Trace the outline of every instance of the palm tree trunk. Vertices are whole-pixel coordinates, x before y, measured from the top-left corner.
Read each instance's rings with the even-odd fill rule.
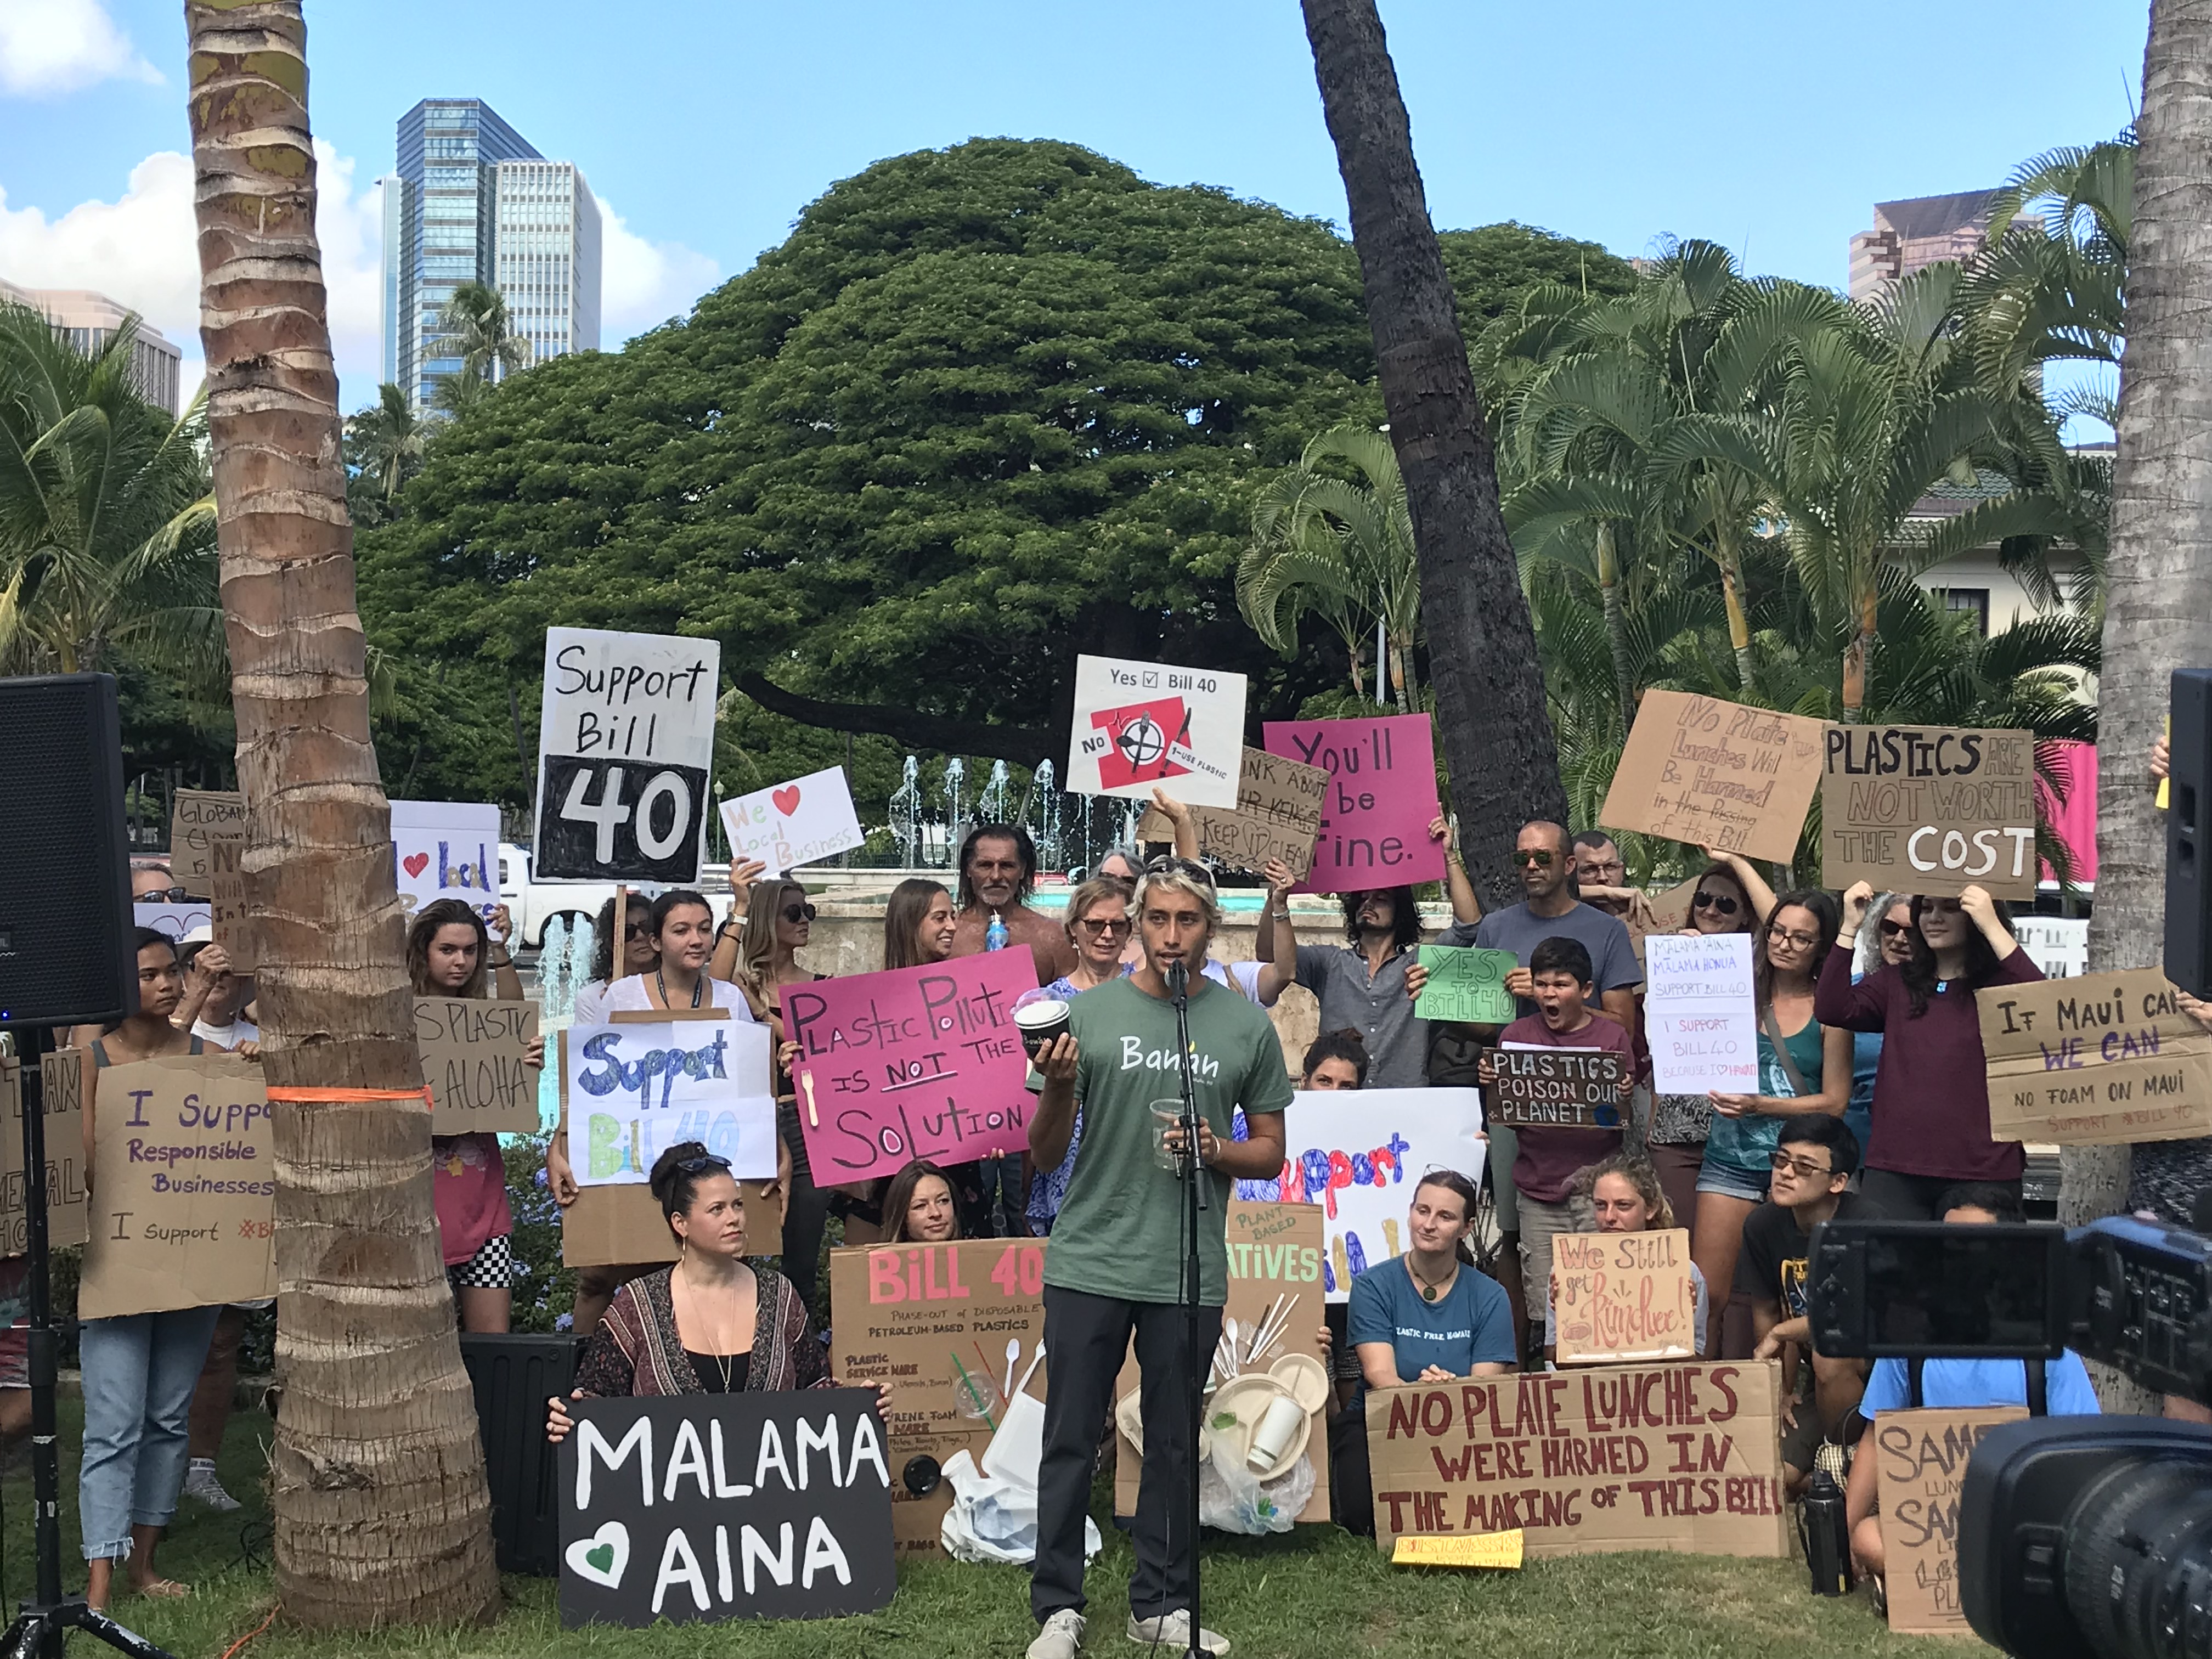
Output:
[[[1344,180],[1394,449],[1401,468],[1420,569],[1422,605],[1442,740],[1470,870],[1486,902],[1510,902],[1519,892],[1505,860],[1521,823],[1537,817],[1565,822],[1566,803],[1530,615],[1499,505],[1492,441],[1477,399],[1454,300],[1413,152],[1406,112],[1374,0],[1302,0],[1322,100]]]
[[[1620,589],[1620,576],[1616,525],[1606,520],[1597,527],[1597,562],[1603,619],[1616,682],[1616,691],[1625,732],[1633,726],[1636,700]]]
[[[1842,676],[1842,700],[1844,720],[1848,722],[1863,721],[1867,697],[1869,659],[1877,631],[1878,591],[1870,576],[1856,595],[1857,629],[1844,655]]]
[[[2122,364],[2099,701],[2098,891],[2088,943],[2093,969],[2133,968],[2160,960],[2163,937],[2164,834],[2144,769],[2167,708],[2172,670],[2212,660],[2212,463],[2203,436],[2212,429],[2212,343],[2202,320],[2212,309],[2212,0],[2153,0],[2144,69],[2126,299],[2127,347]],[[2059,1218],[2075,1224],[2123,1208],[2129,1179],[2128,1148],[2068,1150]],[[2139,1152],[2144,1159],[2172,1155],[2174,1142]]]
[[[1717,536],[1717,553],[1722,580],[1725,611],[1741,690],[1750,691],[1753,676],[1749,629],[1743,599],[1740,550],[1731,532]]]
[[[432,1201],[428,1116],[419,1098],[375,1097],[420,1088],[386,804],[369,736],[363,632],[356,613],[337,399],[314,220],[315,167],[306,105],[305,28],[298,0],[187,0],[190,91],[211,450],[241,787],[249,803],[245,888],[259,945],[258,998],[274,1118],[279,1370],[285,1382],[274,1458],[275,1561],[287,1615],[312,1628],[464,1622],[484,1615],[498,1598],[483,1460],[468,1380],[462,1370]],[[331,1103],[281,1098],[283,1091],[324,1090],[368,1097]]]

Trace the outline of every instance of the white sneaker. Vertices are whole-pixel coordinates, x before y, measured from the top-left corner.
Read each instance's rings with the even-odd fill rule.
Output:
[[[1188,1653],[1190,1620],[1188,1609],[1177,1609],[1156,1618],[1140,1620],[1133,1613],[1128,1620],[1127,1635],[1132,1641],[1159,1648],[1167,1654],[1181,1655]],[[1219,1659],[1230,1653],[1231,1644],[1226,1638],[1201,1626],[1199,1632],[1199,1646],[1203,1652]]]
[[[1080,1651],[1086,1623],[1085,1617],[1073,1609],[1063,1608],[1052,1614],[1026,1650],[1026,1659],[1073,1659]]]
[[[230,1495],[220,1483],[213,1460],[194,1459],[190,1462],[187,1476],[182,1489],[182,1495],[194,1499],[221,1513],[234,1512],[244,1507],[240,1501]]]

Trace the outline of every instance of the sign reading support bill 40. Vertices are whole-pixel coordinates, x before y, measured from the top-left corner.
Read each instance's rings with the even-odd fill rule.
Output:
[[[1238,805],[1247,682],[1242,674],[1083,655],[1078,657],[1067,787],[1073,793],[1149,799],[1156,786],[1186,805],[1233,809]]]
[[[714,641],[554,627],[547,631],[533,876],[541,882],[696,881],[709,793],[720,644]]]
[[[812,1619],[871,1613],[890,1604],[896,1589],[890,1473],[874,1390],[842,1389],[577,1401],[570,1407],[577,1425],[559,1447],[560,1607],[564,1627],[750,1619]]]

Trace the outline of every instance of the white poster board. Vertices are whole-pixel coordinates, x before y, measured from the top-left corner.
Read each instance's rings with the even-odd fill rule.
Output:
[[[719,674],[719,643],[708,640],[555,627],[547,632],[532,874],[539,882],[696,882],[708,796]]]
[[[1149,799],[1155,787],[1188,805],[1234,809],[1238,805],[1247,684],[1242,674],[1143,662],[1079,655],[1066,787],[1071,793]]]
[[[1758,1092],[1758,1023],[1754,1006],[1751,937],[1744,933],[1710,935],[1648,935],[1645,940],[1645,1013],[1647,1037],[1653,1063],[1655,1091],[1664,1093]]]
[[[181,941],[191,930],[211,927],[211,906],[209,902],[134,902],[133,908],[135,925],[156,930],[173,941]]]
[[[732,866],[757,859],[766,866],[764,874],[773,877],[863,845],[865,840],[842,767],[832,767],[787,782],[720,802],[720,810]]]
[[[1325,1300],[1336,1304],[1349,1302],[1351,1279],[1378,1261],[1404,1254],[1407,1214],[1419,1179],[1431,1168],[1455,1170],[1479,1185],[1486,1152],[1480,1091],[1471,1087],[1297,1091],[1285,1117],[1285,1165],[1278,1180],[1237,1182],[1236,1196],[1247,1200],[1320,1204],[1323,1212]]]
[[[494,804],[432,802],[393,799],[389,804],[398,889],[403,908],[412,916],[434,901],[450,898],[466,902],[487,921],[500,902],[498,850],[501,836],[500,811]]]
[[[562,1033],[562,1094],[567,1114],[570,1158],[580,1186],[644,1185],[659,1155],[671,1146],[694,1139],[731,1163],[732,1175],[743,1180],[769,1180],[775,1176],[779,1160],[769,1028],[725,1010],[723,1018],[570,1026]]]

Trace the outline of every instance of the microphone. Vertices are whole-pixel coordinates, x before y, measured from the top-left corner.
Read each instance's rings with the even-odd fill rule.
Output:
[[[1164,976],[1172,1000],[1180,1005],[1187,1000],[1188,983],[1188,972],[1184,963],[1180,959],[1170,962]]]

